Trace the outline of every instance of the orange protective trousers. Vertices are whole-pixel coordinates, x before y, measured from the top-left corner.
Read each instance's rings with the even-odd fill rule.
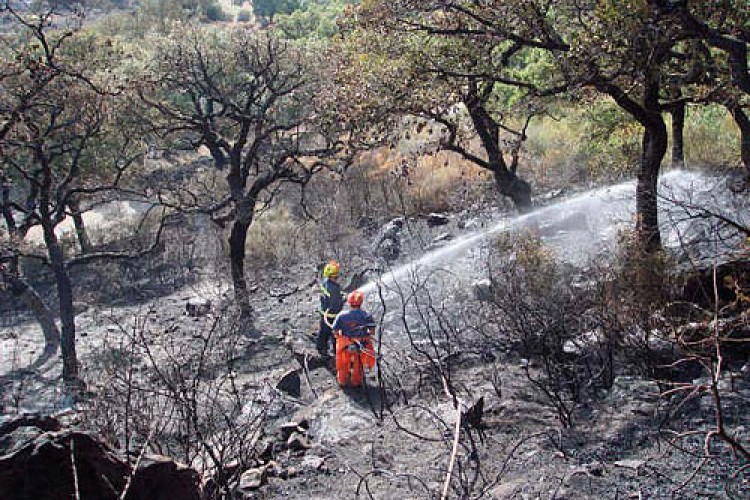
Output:
[[[364,376],[364,368],[372,369],[375,364],[375,355],[371,337],[360,337],[352,338],[341,335],[336,336],[336,363],[337,381],[340,386],[344,386],[361,387]],[[347,348],[357,342],[361,342],[361,349],[349,349]]]

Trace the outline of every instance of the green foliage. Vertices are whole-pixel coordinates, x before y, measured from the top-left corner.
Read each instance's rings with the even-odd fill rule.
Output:
[[[582,155],[588,163],[591,174],[595,177],[603,176],[616,177],[627,175],[635,171],[641,149],[641,142],[642,129],[632,117],[608,100],[598,100],[582,109],[581,123],[582,129]]]
[[[739,162],[739,136],[736,126],[724,107],[716,105],[711,106],[693,107],[688,108],[685,137],[685,152],[687,163],[699,166],[724,166]]]
[[[243,9],[238,13],[237,17],[237,21],[240,22],[249,22],[251,19],[252,14],[249,10]]]
[[[536,121],[529,130],[528,153],[544,167],[542,175],[581,180],[620,177],[626,177],[634,174],[641,148],[642,128],[624,112],[608,100],[600,100],[562,107],[555,112],[555,118],[548,117]],[[722,106],[710,106],[693,106],[688,108],[685,132],[685,156],[688,164],[698,166],[726,166],[739,162],[738,134],[735,124]],[[670,161],[667,155],[665,162]]]
[[[328,39],[338,33],[337,19],[345,9],[357,2],[352,0],[316,0],[303,3],[299,8],[288,14],[277,15],[275,26],[283,37],[291,39]]]
[[[217,3],[211,3],[206,8],[206,18],[211,21],[223,21],[227,19],[227,16],[221,6]]]
[[[102,33],[113,36],[121,36],[124,40],[143,39],[149,32],[156,30],[163,33],[167,32],[170,24],[176,21],[186,21],[199,17],[207,8],[209,0],[141,0],[134,11],[110,13],[97,22],[97,29]]]
[[[536,159],[540,167],[538,174],[544,180],[571,180],[575,182],[583,182],[593,179],[626,177],[632,174],[637,165],[640,148],[641,129],[629,116],[608,100],[598,99],[584,104],[562,105],[555,110],[552,115],[535,121],[530,128],[527,150],[531,157]]]
[[[256,16],[265,18],[272,22],[276,14],[289,14],[300,8],[300,4],[299,0],[253,0],[253,10]]]

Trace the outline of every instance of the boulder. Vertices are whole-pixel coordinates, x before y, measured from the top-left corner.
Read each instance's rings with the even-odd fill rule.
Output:
[[[246,470],[241,476],[238,489],[242,493],[249,493],[262,487],[267,482],[267,473],[268,467],[266,466]]]
[[[133,478],[128,497],[134,499],[147,498],[155,500],[167,500],[176,498],[188,500],[201,500],[199,487],[200,481],[200,476],[195,470],[168,457],[157,455],[151,456],[144,456],[139,465]]]
[[[294,397],[299,398],[301,395],[301,381],[298,369],[292,369],[285,373],[276,385],[276,389],[287,393]]]
[[[288,448],[293,451],[303,451],[308,449],[312,447],[312,444],[309,438],[305,435],[299,432],[293,432],[289,437],[286,444]]]
[[[445,225],[449,223],[450,219],[446,216],[442,214],[434,213],[430,213],[427,217],[426,222],[428,227],[432,227]]]
[[[189,500],[201,500],[199,473],[166,457],[145,457],[136,471],[96,434],[64,428],[54,417],[22,416],[3,422],[0,426],[0,499],[5,500],[25,499],[48,500],[75,497],[73,463],[79,497],[106,500],[119,498],[132,474],[132,480],[125,499],[132,500],[145,498],[160,500],[179,498]]]

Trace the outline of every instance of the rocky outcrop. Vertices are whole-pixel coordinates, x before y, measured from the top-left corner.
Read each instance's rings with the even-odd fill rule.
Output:
[[[152,456],[145,456],[140,462],[132,481],[131,488],[132,494],[125,498],[141,499],[166,500],[174,499],[197,500],[202,498],[199,486],[200,482],[200,476],[196,471],[183,464],[176,462],[168,457],[156,455]]]
[[[0,500],[50,500],[64,498],[80,498],[100,500],[118,500],[127,487],[126,500],[165,500],[177,498],[188,500],[201,500],[200,477],[197,472],[166,457],[145,457],[136,470],[98,436],[92,433],[65,428],[53,417],[21,416],[7,420],[0,425]]]

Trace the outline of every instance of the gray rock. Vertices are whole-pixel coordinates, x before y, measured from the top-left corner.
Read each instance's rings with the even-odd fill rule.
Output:
[[[61,427],[57,420],[49,417],[23,416],[15,419],[2,421],[0,432],[0,493],[13,492],[14,496],[6,498],[32,498],[40,500],[48,500],[73,497],[76,487],[80,498],[110,498],[112,491],[123,491],[127,481],[131,477],[128,498],[147,498],[155,500],[166,500],[176,498],[188,500],[201,499],[199,475],[196,471],[167,457],[146,455],[141,461],[137,470],[133,471],[131,465],[112,449],[97,435]],[[70,464],[71,452],[74,454],[79,473],[76,486],[69,468],[59,464]]]
[[[433,227],[445,225],[449,223],[450,219],[446,216],[441,214],[435,213],[431,213],[427,216],[427,220],[426,220],[428,227]]]
[[[303,420],[298,422],[292,421],[282,424],[279,428],[280,439],[285,442],[292,434],[296,432],[302,434],[306,433],[306,432],[309,427],[309,423],[305,420]]]
[[[613,462],[615,466],[630,469],[637,471],[639,469],[645,464],[645,460],[631,459],[624,459]]]
[[[325,458],[315,455],[310,454],[305,456],[301,464],[301,468],[316,471],[320,470],[324,467]]]
[[[183,464],[179,463],[168,457],[157,455],[149,455],[142,459],[134,476],[131,489],[134,494],[133,498],[141,498],[168,499],[172,498],[199,499],[198,486],[200,482],[200,476],[196,471]]]
[[[494,294],[492,287],[492,283],[490,279],[483,279],[474,282],[471,286],[472,293],[475,299],[481,302],[488,302],[492,300]]]
[[[303,451],[308,449],[312,447],[312,444],[309,438],[303,434],[298,432],[293,432],[289,437],[286,444],[289,449],[293,451]]]
[[[276,385],[276,389],[287,393],[294,397],[300,398],[301,392],[301,380],[297,369],[292,369],[285,373]]]
[[[251,469],[246,471],[241,475],[238,489],[242,493],[248,493],[261,487],[267,482],[267,466]]]

